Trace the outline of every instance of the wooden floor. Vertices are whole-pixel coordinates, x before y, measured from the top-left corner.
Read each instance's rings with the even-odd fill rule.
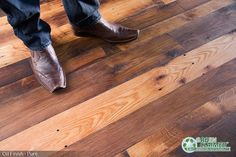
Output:
[[[56,157],[61,156],[69,156],[68,150],[72,156],[87,157],[180,157],[188,156],[205,157],[236,157],[236,0],[110,0],[101,1],[101,13],[106,19],[132,27],[141,29],[140,38],[136,41],[126,44],[118,45],[109,44],[97,39],[83,38],[78,38],[73,35],[62,5],[60,0],[48,0],[41,4],[41,17],[52,26],[52,36],[57,54],[67,74],[68,82],[68,88],[51,95],[39,85],[32,74],[28,61],[29,53],[27,49],[20,40],[16,38],[4,15],[0,13],[0,150],[24,150],[49,151],[48,154]],[[230,142],[232,153],[200,153],[186,154],[181,148],[181,143],[184,138],[189,136],[193,137],[202,136],[218,137],[218,141],[226,141]]]

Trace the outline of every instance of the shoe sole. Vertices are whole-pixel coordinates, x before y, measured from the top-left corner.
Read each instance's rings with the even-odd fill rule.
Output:
[[[99,37],[95,35],[92,35],[88,33],[84,32],[74,32],[75,36],[84,37],[91,37],[101,39],[112,44],[114,44],[125,43],[130,42],[137,39],[139,35],[140,30],[139,32],[138,30],[137,36],[135,36],[132,38],[127,39],[123,40],[110,40]]]

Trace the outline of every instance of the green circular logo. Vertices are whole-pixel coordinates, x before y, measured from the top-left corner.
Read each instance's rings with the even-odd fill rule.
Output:
[[[187,153],[193,153],[196,149],[197,145],[197,141],[193,138],[191,137],[185,137],[187,138],[183,139],[182,144],[182,149]]]

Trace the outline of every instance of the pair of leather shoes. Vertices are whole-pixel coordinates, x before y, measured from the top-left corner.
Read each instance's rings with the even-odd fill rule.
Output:
[[[66,88],[66,77],[58,60],[52,45],[47,46],[43,51],[31,51],[31,66],[36,78],[40,84],[48,90],[48,91],[53,92],[57,89],[62,88]],[[139,30],[132,29],[116,24],[115,24],[108,22],[102,18],[96,23],[97,24],[91,26],[85,27],[81,27],[73,26],[72,24],[72,27],[76,36],[85,37],[95,37],[100,38],[108,42],[113,43],[122,43],[131,41],[137,39],[137,38],[139,34]]]

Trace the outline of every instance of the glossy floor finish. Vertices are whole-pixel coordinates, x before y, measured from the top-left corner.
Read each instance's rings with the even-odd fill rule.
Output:
[[[73,34],[60,0],[48,0],[42,2],[41,7],[42,12],[41,17],[51,25],[55,50],[66,72],[68,80],[68,88],[52,94],[48,92],[39,85],[32,74],[29,64],[29,53],[26,47],[14,36],[5,16],[0,12],[0,150],[27,150],[46,151],[49,156],[109,157],[181,157],[185,156],[204,157],[236,157],[236,30],[236,0],[138,0],[101,0],[101,13],[107,19],[127,26],[141,29],[140,39],[127,44],[113,45],[97,39],[87,38],[77,38]],[[218,141],[228,141],[232,151],[228,153],[199,153],[187,154],[182,150],[181,145],[182,139],[189,136],[193,137],[204,136],[218,137]]]

